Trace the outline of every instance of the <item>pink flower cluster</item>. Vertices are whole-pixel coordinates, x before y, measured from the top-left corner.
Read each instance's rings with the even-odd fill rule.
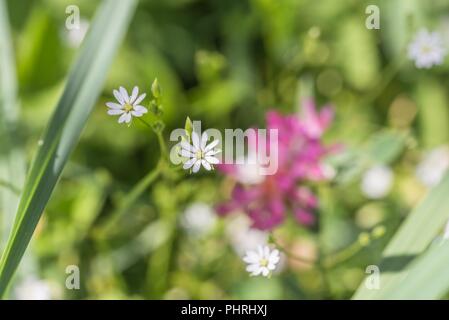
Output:
[[[219,214],[224,215],[234,211],[243,211],[253,220],[253,227],[263,230],[270,230],[283,222],[287,211],[291,211],[298,222],[303,225],[308,226],[314,225],[316,221],[315,212],[318,206],[318,200],[306,183],[326,180],[328,176],[322,161],[324,156],[331,152],[332,147],[325,147],[320,139],[333,120],[333,109],[329,106],[324,107],[318,112],[312,99],[305,99],[302,104],[302,116],[294,115],[283,116],[274,111],[267,112],[267,129],[278,129],[278,171],[273,175],[267,175],[253,181],[246,181],[240,176],[246,172],[240,170],[239,165],[220,165],[219,169],[236,181],[232,191],[231,199],[227,202],[218,205],[217,210]]]

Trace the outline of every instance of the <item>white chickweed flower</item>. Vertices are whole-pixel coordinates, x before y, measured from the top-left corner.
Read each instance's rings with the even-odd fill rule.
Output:
[[[250,274],[252,276],[256,276],[261,275],[265,277],[270,276],[272,272],[276,269],[276,265],[280,262],[280,254],[278,249],[270,250],[269,246],[259,246],[256,250],[252,251],[248,251],[244,257],[243,256],[243,261],[248,264],[246,269]]]
[[[216,157],[216,154],[220,153],[220,150],[214,149],[218,144],[220,140],[214,140],[208,146],[207,143],[209,137],[206,132],[202,133],[201,142],[199,136],[194,130],[191,135],[192,145],[185,141],[181,141],[181,146],[180,155],[183,157],[188,159],[183,166],[184,169],[191,169],[193,173],[197,173],[202,165],[205,169],[209,171],[213,169],[213,165],[219,163],[219,161]]]
[[[113,93],[118,102],[119,103],[109,102],[105,104],[109,108],[108,113],[110,115],[120,115],[117,123],[122,123],[124,122],[130,124],[133,117],[140,117],[149,111],[146,108],[140,105],[140,104],[146,96],[145,92],[139,96],[139,88],[135,86],[130,96],[125,88],[121,87],[117,90],[113,90]]]
[[[416,68],[430,68],[435,65],[439,65],[443,63],[444,58],[448,51],[444,47],[443,40],[441,36],[438,32],[430,32],[425,29],[421,29],[417,34],[413,41],[410,44],[408,50],[408,57],[415,62]]]

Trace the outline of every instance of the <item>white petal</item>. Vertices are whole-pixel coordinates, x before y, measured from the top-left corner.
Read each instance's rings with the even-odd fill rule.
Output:
[[[200,143],[198,134],[197,134],[194,130],[191,135],[191,138],[193,146],[198,150],[199,148],[200,150]]]
[[[257,276],[263,272],[263,268],[259,267],[258,269],[254,271],[251,275],[253,276]]]
[[[110,115],[119,115],[124,113],[126,111],[119,109],[110,109],[106,112]]]
[[[259,265],[255,264],[251,264],[246,267],[246,271],[251,272],[251,273],[255,272],[260,269]]]
[[[220,161],[216,158],[211,156],[205,156],[205,160],[211,164],[218,164],[219,162]]]
[[[270,257],[269,262],[273,264],[277,264],[280,260],[280,257],[278,256],[274,257]]]
[[[134,110],[140,113],[144,114],[148,112],[147,108],[143,107],[144,106],[136,105],[138,106],[134,106]]]
[[[219,141],[218,139],[217,139],[213,141],[208,145],[204,148],[205,153],[206,152],[213,149],[214,147],[218,145]]]
[[[210,165],[206,160],[202,160],[201,163],[206,170],[209,171],[212,169]]]
[[[120,87],[119,89],[122,97],[123,97],[123,98],[125,102],[125,103],[129,103],[129,96],[126,89],[124,87]]]
[[[265,246],[264,249],[264,257],[267,259],[269,259],[270,253],[270,248],[267,246]]]
[[[121,115],[118,120],[118,123],[122,123],[126,121],[127,117],[127,115],[129,114],[125,113]]]
[[[136,85],[133,89],[130,99],[130,104],[134,104],[133,103],[137,97],[138,93],[139,90],[137,86]]]
[[[197,160],[199,161],[196,161],[193,167],[193,170],[192,168],[193,173],[195,173],[199,171],[201,165],[201,161]]]
[[[268,270],[275,270],[276,269],[276,265],[273,263],[269,263],[267,266]]]
[[[195,155],[191,152],[187,150],[183,149],[181,149],[179,153],[182,157],[191,158],[195,157]]]
[[[192,158],[194,159],[191,159],[184,163],[183,168],[184,169],[188,169],[192,167],[195,163],[197,161],[196,158]]]
[[[250,251],[248,252],[247,252],[243,259],[244,262],[249,263],[258,263],[259,259],[259,257],[256,252]]]
[[[195,148],[191,145],[185,141],[181,141],[181,143],[180,143],[182,148],[189,151],[194,152],[198,151],[195,149],[197,148]]]
[[[106,103],[106,106],[112,109],[122,109],[122,105],[115,103],[111,102],[107,102],[109,103]]]
[[[207,152],[204,154],[207,156],[212,156],[221,152],[221,150],[211,150]]]
[[[136,117],[140,117],[144,114],[142,113],[134,110],[132,111],[131,112],[132,116]]]
[[[126,115],[126,120],[125,118],[126,123],[130,123],[132,119],[132,117],[130,113],[126,113],[128,114],[124,114]]]
[[[270,272],[268,268],[262,268],[262,275],[266,277],[270,274]]]
[[[124,98],[122,97],[121,93],[117,90],[113,90],[113,94],[116,99],[121,105],[125,104]]]
[[[207,141],[209,137],[208,136],[206,132],[205,131],[202,135],[201,140],[201,146],[200,144],[201,150],[204,150],[206,147]]]
[[[139,103],[143,101],[143,100],[146,96],[145,92],[144,94],[140,95],[133,103],[134,105],[138,105]]]

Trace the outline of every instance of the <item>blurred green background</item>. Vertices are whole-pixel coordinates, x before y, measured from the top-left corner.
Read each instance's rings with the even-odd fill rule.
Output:
[[[363,279],[366,266],[376,263],[384,246],[408,212],[422,198],[428,187],[415,172],[432,151],[438,165],[449,159],[446,145],[449,139],[448,63],[430,70],[418,70],[402,53],[416,30],[422,26],[440,30],[449,41],[449,1],[387,0],[382,1],[288,0],[186,0],[141,1],[126,38],[110,70],[103,93],[39,225],[11,292],[12,297],[42,289],[52,298],[79,299],[131,298],[136,299],[182,298],[203,299],[292,299],[349,298]],[[244,217],[214,218],[213,205],[227,197],[228,187],[220,173],[203,173],[177,181],[158,180],[106,233],[100,231],[124,196],[157,162],[159,155],[157,139],[148,129],[136,122],[128,129],[106,114],[105,102],[113,100],[112,90],[120,86],[130,89],[135,85],[148,94],[155,76],[162,85],[166,139],[172,129],[182,128],[186,117],[201,121],[204,128],[232,128],[265,127],[265,112],[273,108],[285,113],[298,112],[300,97],[313,93],[320,105],[332,101],[336,110],[336,119],[326,137],[327,142],[345,144],[349,151],[333,162],[339,174],[336,183],[318,186],[320,202],[320,230],[309,231],[288,220],[275,234],[292,251],[310,257],[338,251],[356,242],[360,233],[379,225],[386,226],[386,235],[323,276],[319,270],[286,258],[282,262],[281,271],[270,279],[249,277],[240,256],[248,244],[266,239],[266,233],[250,230]],[[79,48],[80,33],[65,29],[67,5],[77,5],[80,9],[83,28],[87,27],[100,1],[64,0],[9,0],[8,4],[16,56],[22,111],[20,137],[30,161],[40,136],[60,96],[68,70]],[[372,199],[361,187],[365,171],[375,165],[386,166],[393,176],[388,194]],[[380,30],[367,30],[365,7],[370,4],[379,5],[381,21]],[[66,290],[67,265],[80,266],[81,290]],[[189,219],[189,211],[205,211],[208,221],[199,232]]]

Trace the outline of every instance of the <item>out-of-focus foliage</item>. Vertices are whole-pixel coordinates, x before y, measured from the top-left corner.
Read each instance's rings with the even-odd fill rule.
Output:
[[[17,283],[28,276],[46,280],[55,298],[106,298],[281,299],[350,298],[361,283],[367,266],[378,262],[387,242],[407,215],[428,191],[415,175],[416,168],[426,150],[449,143],[448,62],[431,70],[418,70],[404,55],[407,43],[420,26],[442,30],[449,41],[448,3],[444,1],[392,0],[377,1],[293,0],[141,0],[126,37],[109,71],[106,85],[76,149],[39,223],[28,251],[30,258],[23,261],[27,271],[18,275]],[[287,113],[299,112],[299,97],[314,94],[320,104],[333,102],[337,118],[325,138],[327,142],[344,144],[344,151],[327,160],[338,171],[333,185],[317,185],[320,202],[318,230],[307,230],[289,220],[274,234],[290,251],[313,258],[334,253],[357,242],[359,234],[382,224],[387,234],[368,243],[361,251],[342,263],[324,271],[286,257],[282,262],[282,271],[269,279],[249,277],[240,256],[245,245],[237,235],[249,233],[235,217],[219,218],[211,229],[200,235],[190,232],[183,221],[184,212],[195,203],[213,205],[227,197],[232,186],[217,172],[159,179],[114,223],[105,228],[113,213],[136,183],[158,164],[159,152],[156,136],[137,120],[128,129],[106,114],[105,102],[113,100],[112,90],[122,86],[131,89],[135,84],[149,95],[155,76],[162,86],[165,129],[163,134],[168,142],[170,130],[184,127],[186,117],[202,121],[203,128],[236,128],[263,127],[266,110],[274,109]],[[37,147],[40,136],[62,92],[69,68],[79,50],[65,27],[66,7],[74,4],[79,6],[82,19],[89,23],[100,1],[76,0],[8,0],[7,4],[13,37],[21,111],[17,136],[29,162]],[[389,166],[395,174],[390,193],[381,199],[368,199],[360,189],[361,181],[366,170],[377,165]],[[381,17],[381,30],[367,30],[365,8],[370,4],[379,5]],[[80,266],[81,290],[68,290],[65,286],[68,265]]]

